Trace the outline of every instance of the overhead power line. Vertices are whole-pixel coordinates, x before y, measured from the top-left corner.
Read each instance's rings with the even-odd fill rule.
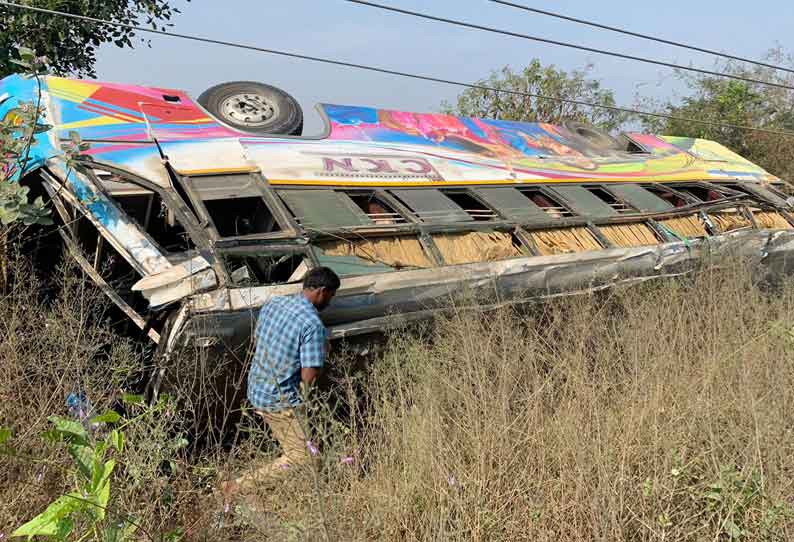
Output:
[[[507,6],[572,22],[618,33],[681,48],[699,52],[728,59],[752,64],[785,72],[794,73],[794,69],[742,57],[705,48],[637,32],[632,31],[622,28],[607,25],[546,10],[536,8],[505,0],[488,0],[488,1]]]
[[[693,72],[716,77],[725,78],[789,90],[794,90],[794,86],[737,75],[663,61],[602,49],[516,32],[444,17],[437,16],[382,4],[366,0],[343,0],[347,2],[411,16],[442,23],[508,36],[599,54],[629,60],[681,70]]]
[[[4,6],[101,24],[105,24],[137,31],[193,41],[249,50],[273,55],[362,70],[401,77],[499,93],[552,101],[649,117],[708,125],[718,127],[747,130],[790,137],[794,137],[794,132],[712,121],[638,110],[629,108],[588,102],[581,100],[563,98],[507,89],[500,89],[492,86],[476,83],[470,83],[432,76],[417,74],[379,67],[279,50],[186,34],[170,32],[134,25],[30,6],[22,5],[0,0],[0,6]]]

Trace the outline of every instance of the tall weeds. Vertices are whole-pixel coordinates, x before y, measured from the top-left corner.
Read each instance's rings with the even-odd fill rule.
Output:
[[[794,421],[794,289],[766,290],[754,282],[753,273],[738,262],[718,262],[688,277],[551,301],[534,307],[481,312],[460,310],[420,333],[398,333],[390,338],[384,351],[363,370],[352,357],[339,352],[332,362],[330,396],[316,407],[317,444],[321,444],[321,460],[316,468],[297,473],[275,487],[263,488],[255,500],[255,517],[237,515],[211,494],[211,487],[270,451],[264,429],[248,420],[231,447],[213,447],[189,454],[168,445],[175,410],[130,429],[131,447],[115,480],[115,504],[140,519],[142,540],[179,529],[190,540],[790,540],[793,523]],[[0,302],[0,424],[13,425],[25,457],[0,458],[4,481],[0,486],[0,533],[27,519],[66,483],[58,467],[65,460],[38,443],[48,414],[61,413],[64,394],[78,385],[109,405],[142,356],[131,343],[114,339],[95,310],[104,303],[93,299],[76,278],[76,292],[45,308],[35,300],[35,287],[18,289]]]
[[[791,468],[790,403],[794,378],[789,340],[778,331],[790,328],[790,294],[764,296],[742,269],[708,269],[689,280],[614,290],[596,296],[557,300],[529,314],[506,311],[479,315],[458,315],[441,324],[429,342],[395,345],[374,371],[374,409],[369,472],[359,482],[357,503],[378,523],[377,531],[395,538],[490,540],[610,540],[715,539],[740,533],[766,539],[785,539],[786,513],[793,493],[785,473]]]

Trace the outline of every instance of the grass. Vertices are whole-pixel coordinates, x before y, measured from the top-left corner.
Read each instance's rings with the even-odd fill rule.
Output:
[[[132,516],[139,525],[134,540],[531,540],[536,541],[789,540],[794,532],[794,410],[794,288],[769,289],[755,282],[753,270],[740,262],[723,261],[710,264],[692,276],[551,301],[528,309],[454,313],[422,331],[396,333],[364,370],[353,357],[337,350],[328,376],[332,395],[316,407],[322,462],[257,495],[261,512],[248,522],[211,496],[211,487],[270,452],[263,429],[249,417],[233,442],[192,451],[173,444],[179,437],[169,430],[190,412],[171,407],[129,425],[128,444],[113,479],[111,507],[118,517]],[[78,276],[68,275],[60,299],[45,306],[38,298],[36,282],[18,286],[0,301],[0,425],[13,426],[16,455],[0,457],[0,531],[5,534],[43,509],[69,485],[68,456],[39,437],[51,414],[65,414],[64,396],[80,386],[101,407],[112,406],[144,357],[138,346],[109,332],[101,297]]]

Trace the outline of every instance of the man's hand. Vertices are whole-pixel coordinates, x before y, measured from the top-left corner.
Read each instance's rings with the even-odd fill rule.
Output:
[[[303,384],[307,387],[311,387],[315,382],[320,375],[321,370],[318,368],[301,368],[301,380]]]
[[[301,394],[305,400],[308,400],[313,394],[314,385],[320,375],[321,369],[317,368],[301,368]]]

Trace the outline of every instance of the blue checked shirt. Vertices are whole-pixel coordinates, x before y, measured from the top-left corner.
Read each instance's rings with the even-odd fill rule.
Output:
[[[262,307],[259,313],[255,331],[256,348],[248,380],[248,399],[257,410],[276,411],[301,404],[300,390],[301,368],[323,368],[326,354],[325,347],[327,332],[314,306],[301,294],[273,298]]]

